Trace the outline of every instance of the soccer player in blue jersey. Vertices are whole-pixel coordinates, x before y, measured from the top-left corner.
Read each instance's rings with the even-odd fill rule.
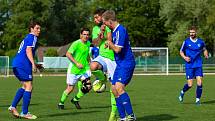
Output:
[[[29,32],[21,43],[18,51],[13,61],[13,65],[12,63],[14,75],[16,76],[21,83],[22,85],[22,87],[18,89],[11,105],[8,109],[12,114],[14,116],[18,118],[20,117],[28,119],[35,119],[38,118],[34,115],[29,113],[28,108],[30,103],[33,85],[32,84],[33,78],[32,73],[32,69],[35,73],[37,69],[37,64],[35,63],[33,58],[35,54],[36,49],[37,37],[39,36],[41,28],[39,23],[37,22],[31,22],[29,26]],[[17,105],[21,99],[23,99],[22,110],[21,114],[19,114],[16,108]]]
[[[112,36],[113,42],[111,41],[107,41],[106,43],[107,47],[108,47],[114,51],[115,59],[117,65],[114,74],[112,81],[111,79],[112,85],[112,90],[115,96],[117,108],[119,113],[120,119],[120,121],[135,121],[136,119],[135,115],[134,115],[132,107],[129,96],[125,90],[125,86],[128,85],[132,77],[134,71],[135,65],[135,61],[134,56],[131,49],[129,38],[127,31],[122,25],[117,22],[115,12],[111,10],[107,10],[107,11],[103,13],[102,17],[103,23],[111,29],[112,29]],[[126,117],[126,113],[128,114],[127,119]]]
[[[183,98],[186,91],[187,91],[191,88],[193,84],[193,80],[195,79],[197,80],[196,97],[196,104],[198,105],[200,104],[200,100],[202,93],[202,80],[203,74],[202,65],[202,61],[201,54],[203,53],[206,59],[208,58],[208,52],[206,49],[205,43],[204,42],[201,38],[197,38],[197,34],[196,29],[193,25],[189,30],[191,36],[184,41],[180,50],[180,54],[181,56],[185,61],[185,65],[187,82],[184,86],[180,93],[179,100],[181,102],[183,102]]]

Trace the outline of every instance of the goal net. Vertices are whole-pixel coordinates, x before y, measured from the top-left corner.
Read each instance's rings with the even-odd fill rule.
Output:
[[[0,56],[0,77],[8,77],[9,75],[9,57],[7,56]]]
[[[136,64],[135,70],[134,74],[137,75],[168,75],[168,48],[164,47],[152,47],[154,48],[146,47],[136,47],[132,48],[133,53],[134,53]]]

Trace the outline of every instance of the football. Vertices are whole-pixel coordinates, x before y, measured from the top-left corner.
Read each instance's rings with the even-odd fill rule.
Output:
[[[93,83],[93,90],[98,93],[100,93],[104,92],[106,88],[106,84],[101,82],[100,80],[95,80]]]

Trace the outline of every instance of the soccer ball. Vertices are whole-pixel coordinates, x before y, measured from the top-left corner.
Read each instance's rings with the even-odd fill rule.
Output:
[[[98,93],[100,93],[104,92],[106,88],[106,84],[101,82],[100,80],[95,80],[93,83],[93,90]]]

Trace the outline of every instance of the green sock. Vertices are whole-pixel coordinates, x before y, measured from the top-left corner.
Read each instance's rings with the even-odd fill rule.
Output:
[[[68,96],[68,94],[64,91],[61,97],[60,102],[61,104],[65,104],[64,103]]]
[[[103,81],[103,83],[107,82],[107,80],[103,71],[101,70],[95,70],[97,71],[92,71],[92,74],[97,77],[100,81]]]
[[[78,92],[74,99],[74,101],[79,101],[82,96],[84,96],[84,94],[81,90],[81,89],[83,86],[82,82],[80,81],[78,81]]]
[[[111,113],[115,113],[116,114],[117,113],[117,109],[115,97],[112,91],[111,90],[110,88],[111,100],[111,104],[112,108]]]

